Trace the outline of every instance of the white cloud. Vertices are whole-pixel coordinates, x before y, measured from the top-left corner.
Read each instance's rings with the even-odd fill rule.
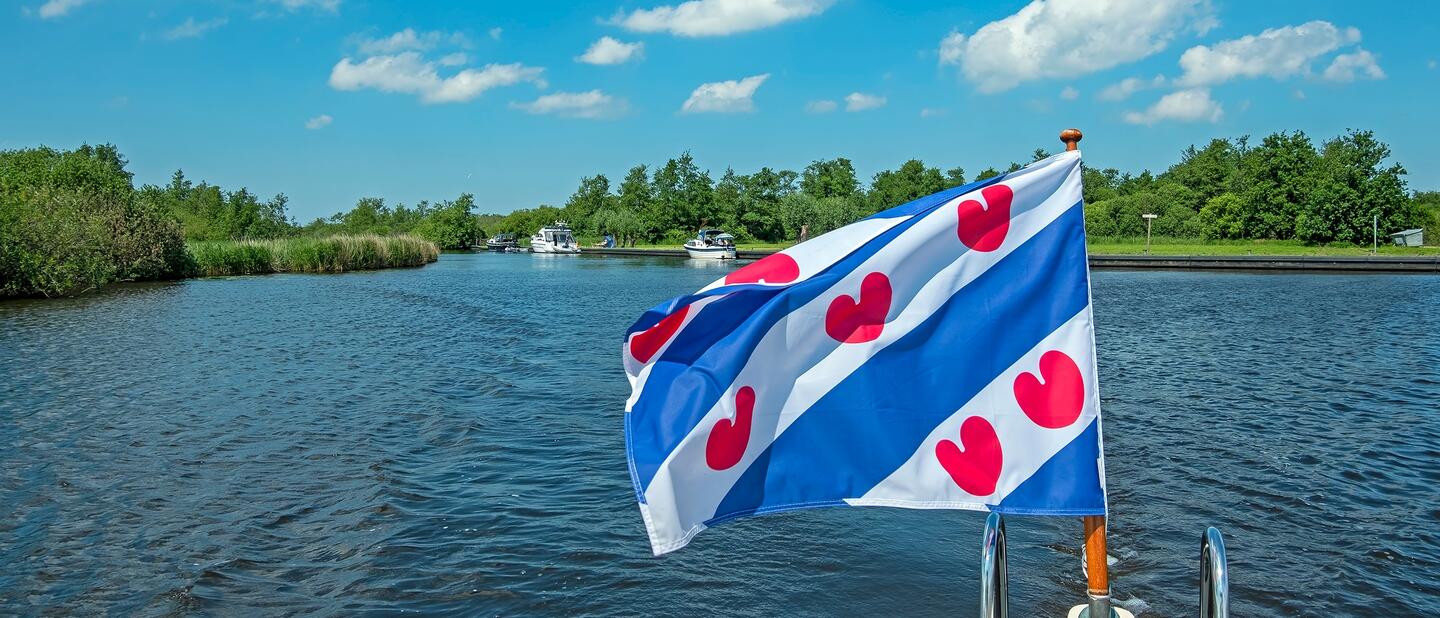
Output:
[[[637,60],[643,57],[644,42],[625,43],[609,36],[603,36],[592,44],[583,55],[575,59],[580,62],[597,65],[608,65],[621,64],[633,59]]]
[[[207,32],[226,24],[229,19],[222,17],[200,22],[196,22],[193,17],[188,17],[185,21],[162,34],[164,38],[170,40],[185,38],[194,38],[202,36]]]
[[[623,114],[629,107],[624,99],[617,99],[597,89],[586,92],[574,93],[560,92],[541,96],[533,102],[525,103],[510,103],[511,108],[523,110],[531,114],[552,114],[568,117],[592,119],[615,117]]]
[[[968,37],[953,31],[940,42],[939,59],[941,65],[957,65],[965,78],[976,84],[981,92],[994,93],[1008,90],[1024,82],[1046,78],[1073,77],[1135,61],[1162,50],[1181,32],[1189,30],[1202,34],[1216,25],[1209,0],[1034,0],[1014,14],[986,25]]]
[[[48,0],[36,9],[38,16],[43,19],[51,19],[61,17],[67,14],[74,9],[90,2],[92,0]]]
[[[922,108],[919,114],[921,118],[926,118],[945,116],[948,110],[936,108]]]
[[[737,80],[732,80],[700,84],[683,104],[681,109],[681,113],[702,113],[707,112],[730,113],[755,111],[752,98],[757,89],[767,80],[770,74],[766,73]]]
[[[392,55],[380,55],[369,57],[358,63],[346,57],[334,66],[328,83],[333,89],[350,91],[370,88],[386,92],[416,94],[425,103],[467,102],[493,88],[527,82],[543,88],[547,85],[542,78],[543,68],[525,66],[519,63],[507,64],[490,64],[478,69],[464,69],[448,77],[441,77],[437,71],[438,64],[424,59],[419,53],[411,51]]]
[[[1122,101],[1139,91],[1163,86],[1166,81],[1163,76],[1158,75],[1149,81],[1134,77],[1124,79],[1103,89],[1096,98],[1106,101]]]
[[[1305,100],[1307,97],[1306,93],[1300,89],[1295,89],[1292,94],[1295,99],[1300,100]]]
[[[691,37],[724,35],[766,28],[788,21],[818,15],[830,7],[835,0],[691,0],[674,6],[668,5],[636,10],[626,15],[622,10],[610,21],[632,32],[668,32],[675,35]]]
[[[325,127],[332,123],[333,119],[329,114],[321,114],[306,121],[305,128],[311,130],[317,130]]]
[[[488,34],[491,39],[498,41],[501,39],[503,31],[502,27],[494,27],[488,30]]]
[[[1340,82],[1349,82],[1357,80],[1357,71],[1361,78],[1378,80],[1386,77],[1384,71],[1380,68],[1374,55],[1369,51],[1357,48],[1354,53],[1343,54],[1337,55],[1323,74],[1325,80]]]
[[[1078,98],[1080,94],[1078,90],[1071,86],[1067,86],[1062,89],[1059,96],[1064,100],[1074,100]]]
[[[853,92],[845,97],[846,107],[846,112],[852,112],[865,111],[879,108],[884,106],[887,101],[886,97],[857,92]]]
[[[436,61],[440,66],[451,67],[464,65],[468,63],[469,59],[468,55],[462,52],[456,52],[441,57]]]
[[[1267,29],[1260,33],[1217,43],[1212,46],[1197,46],[1186,50],[1179,60],[1184,74],[1176,81],[1183,86],[1202,86],[1218,84],[1237,78],[1269,77],[1282,80],[1297,75],[1309,74],[1311,62],[1316,58],[1346,45],[1360,42],[1360,32],[1353,28],[1342,30],[1326,21],[1312,21],[1301,25]]]
[[[409,50],[428,51],[446,43],[463,46],[466,42],[464,35],[457,33],[448,33],[441,31],[417,31],[412,28],[406,28],[384,38],[359,38],[356,46],[359,52],[366,55],[391,54]]]
[[[1428,61],[1427,65],[1429,69],[1434,70],[1437,68],[1437,61],[1434,59],[1432,59]]]
[[[835,111],[838,107],[837,102],[832,100],[813,100],[806,103],[805,109],[806,113],[813,114],[823,114]]]
[[[334,13],[338,11],[341,0],[269,0],[273,3],[278,3],[287,10],[293,12],[308,8],[318,10]]]
[[[942,39],[939,50],[939,64],[943,66],[946,65],[959,65],[965,48],[966,36],[958,31],[953,31]]]
[[[1171,93],[1164,96],[1159,101],[1143,112],[1129,112],[1124,116],[1127,123],[1151,125],[1167,120],[1190,122],[1207,121],[1213,123],[1218,122],[1224,113],[1221,105],[1212,99],[1208,88],[1192,88]]]

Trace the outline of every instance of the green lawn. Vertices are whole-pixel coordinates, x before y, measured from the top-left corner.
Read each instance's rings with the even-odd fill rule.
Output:
[[[1367,246],[1339,245],[1308,245],[1295,241],[1207,241],[1195,239],[1155,238],[1151,242],[1150,253],[1158,255],[1251,255],[1284,256],[1370,255],[1371,248]],[[1096,237],[1089,240],[1089,251],[1093,254],[1144,254],[1146,246],[1144,238],[1120,238]],[[1379,247],[1379,255],[1415,255],[1440,256],[1440,247],[1401,247],[1382,243]]]

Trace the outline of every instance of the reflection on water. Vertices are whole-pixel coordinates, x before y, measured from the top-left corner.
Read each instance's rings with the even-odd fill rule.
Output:
[[[628,388],[619,364],[620,334],[634,317],[665,298],[698,289],[736,265],[719,261],[448,253],[427,268],[327,276],[284,275],[125,286],[80,299],[0,303],[0,595],[0,613],[229,614],[452,612],[493,614],[754,615],[948,615],[975,612],[980,513],[834,509],[755,518],[712,531],[671,557],[651,559],[624,463],[620,414]],[[1149,616],[1177,616],[1195,612],[1199,533],[1213,523],[1226,533],[1236,616],[1422,614],[1440,611],[1440,377],[1440,278],[1100,272],[1095,277],[1117,597]],[[1012,606],[1016,615],[1056,615],[1082,597],[1076,519],[1011,518]]]
[[[695,258],[682,260],[686,266],[695,269],[717,271],[727,271],[733,269],[737,261],[742,265],[749,263],[754,260],[730,260],[708,259],[696,259]]]

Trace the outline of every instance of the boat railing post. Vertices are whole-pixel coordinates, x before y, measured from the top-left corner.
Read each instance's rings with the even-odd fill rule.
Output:
[[[1202,536],[1201,547],[1200,618],[1228,618],[1228,567],[1222,535],[1216,527],[1209,527]]]
[[[999,512],[991,512],[987,518],[983,537],[980,573],[981,585],[980,612],[981,618],[1008,618],[1008,585],[1006,569],[1007,560],[1005,531],[1003,519]]]

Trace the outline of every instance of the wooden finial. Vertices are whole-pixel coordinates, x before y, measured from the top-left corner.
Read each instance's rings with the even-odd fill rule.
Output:
[[[1073,151],[1078,149],[1078,142],[1084,137],[1080,130],[1073,128],[1063,130],[1060,134],[1060,140],[1066,144],[1066,151]]]

